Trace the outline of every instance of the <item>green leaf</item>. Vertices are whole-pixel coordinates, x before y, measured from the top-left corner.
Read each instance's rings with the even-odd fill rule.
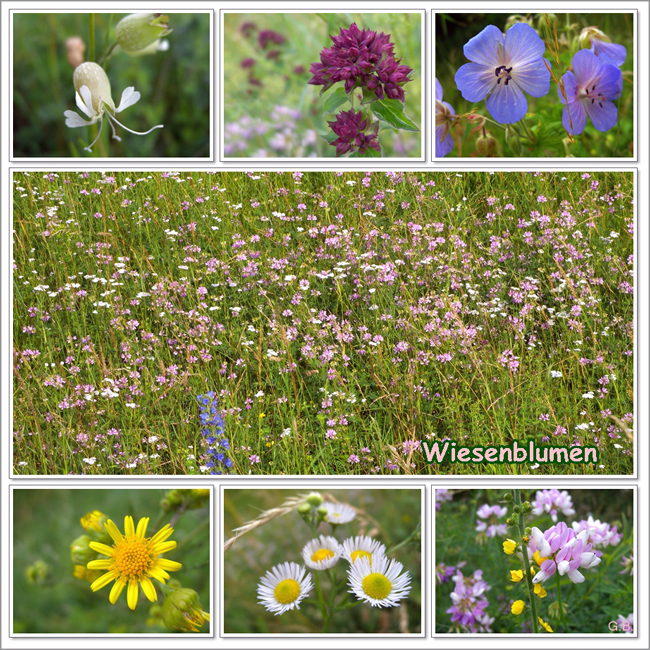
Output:
[[[329,133],[323,134],[320,136],[330,144],[339,137],[332,131],[327,132]]]
[[[411,132],[418,132],[420,128],[405,115],[402,103],[396,99],[383,99],[372,102],[369,106],[373,113],[379,120],[384,121],[395,128]]]
[[[358,153],[358,157],[378,158],[382,157],[382,152],[368,147],[364,153]]]
[[[323,109],[325,113],[334,113],[337,109],[348,101],[348,97],[345,92],[344,88],[338,88],[332,93],[328,96],[324,103]]]

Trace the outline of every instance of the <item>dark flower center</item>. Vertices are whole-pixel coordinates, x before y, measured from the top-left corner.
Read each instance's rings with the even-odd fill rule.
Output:
[[[512,65],[509,69],[504,65],[495,68],[495,74],[498,78],[497,80],[497,84],[500,84],[501,80],[505,78],[504,85],[508,86],[508,82],[512,79],[510,74],[513,68]]]

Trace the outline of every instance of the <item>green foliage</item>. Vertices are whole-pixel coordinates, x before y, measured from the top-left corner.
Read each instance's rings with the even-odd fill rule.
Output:
[[[198,592],[205,611],[210,611],[210,548],[209,505],[185,511],[180,517],[160,507],[166,494],[165,490],[129,489],[14,489],[13,494],[13,633],[46,634],[104,634],[109,633],[172,634],[163,624],[160,609],[164,601],[159,582],[152,580],[158,589],[158,601],[151,604],[141,592],[136,610],[128,609],[125,590],[113,606],[109,601],[110,585],[92,593],[89,582],[73,577],[74,564],[71,558],[71,543],[84,532],[79,520],[89,512],[99,510],[113,520],[123,533],[124,516],[133,516],[136,525],[141,517],[150,517],[148,535],[152,535],[173,519],[174,533],[170,539],[177,541],[177,548],[166,553],[163,557],[183,563],[182,569],[169,575],[172,579]],[[27,569],[42,560],[51,566],[46,580],[36,583],[28,579]],[[209,632],[207,624],[201,631]]]
[[[64,110],[77,110],[72,79],[73,67],[67,62],[65,41],[72,36],[80,36],[88,46],[89,14],[44,13],[16,13],[13,17],[13,120],[13,156],[18,157],[108,156],[113,157],[208,157],[210,152],[210,104],[211,100],[210,41],[210,13],[171,14],[170,25],[173,31],[166,39],[169,43],[169,51],[133,58],[116,48],[103,64],[111,83],[113,98],[117,106],[123,89],[131,85],[141,93],[141,100],[117,119],[135,131],[145,131],[155,124],[164,124],[164,128],[142,137],[120,131],[121,142],[111,139],[111,129],[105,123],[100,140],[90,154],[82,149],[92,141],[98,126],[72,129],[65,126]],[[101,61],[115,41],[115,26],[123,14],[96,13],[95,18],[96,63]],[[89,60],[90,50],[86,49],[85,60]]]

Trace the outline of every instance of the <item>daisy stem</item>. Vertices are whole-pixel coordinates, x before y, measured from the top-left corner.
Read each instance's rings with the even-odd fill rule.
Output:
[[[561,599],[560,579],[560,575],[559,571],[556,571],[556,581],[557,597],[559,613],[560,613],[560,618],[564,627],[564,632],[568,633],[569,629],[565,617],[564,608]]]
[[[525,521],[520,492],[518,489],[513,489],[514,503],[518,508],[517,518],[518,522],[518,539],[521,543],[522,553],[522,558],[524,566],[524,573],[528,590],[529,602],[532,615],[532,621],[533,633],[538,634],[538,622],[536,604],[534,591],[528,558],[527,546],[523,540],[523,536],[525,533]]]
[[[325,627],[328,627],[329,623],[325,602],[323,598],[322,590],[320,584],[319,571],[315,571],[315,581],[318,598],[319,605],[324,621]],[[323,630],[326,631],[326,629]]]
[[[408,544],[412,541],[419,535],[421,526],[421,521],[419,521],[416,527],[410,535],[405,539],[401,542],[389,548],[385,553],[387,555],[394,552],[400,548]]]

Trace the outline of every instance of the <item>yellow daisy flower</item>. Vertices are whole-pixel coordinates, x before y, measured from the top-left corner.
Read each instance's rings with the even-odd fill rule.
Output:
[[[174,531],[168,524],[150,538],[145,537],[149,518],[141,518],[136,530],[132,516],[126,516],[124,520],[124,536],[110,519],[104,525],[114,543],[111,547],[92,540],[89,544],[92,549],[108,557],[108,559],[93,560],[87,564],[87,569],[108,571],[90,585],[95,592],[115,580],[109,596],[109,601],[114,605],[128,582],[127,602],[130,609],[134,610],[137,604],[140,585],[148,600],[154,603],[157,599],[156,589],[149,578],[154,578],[163,584],[170,577],[166,571],[176,571],[183,567],[180,563],[158,557],[175,548],[177,544],[175,541],[166,541]]]

